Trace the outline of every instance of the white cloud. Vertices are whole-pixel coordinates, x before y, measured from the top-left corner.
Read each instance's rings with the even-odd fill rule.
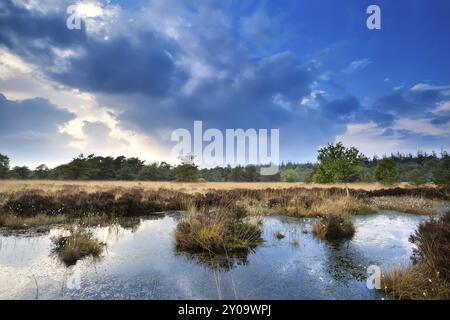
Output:
[[[436,108],[432,110],[432,113],[438,115],[445,115],[450,114],[450,101],[443,101],[439,103]]]
[[[396,130],[405,130],[409,132],[429,136],[443,136],[450,135],[450,122],[443,125],[439,125],[433,124],[431,118],[422,118],[416,119],[406,118],[402,118],[395,121],[392,128]]]
[[[411,87],[410,91],[420,91],[435,90],[440,91],[444,94],[446,95],[450,95],[450,85],[433,85],[425,83],[418,83]]]
[[[0,80],[5,80],[14,77],[18,73],[24,74],[28,74],[32,73],[34,69],[33,66],[25,62],[24,60],[17,56],[4,49],[0,49]]]
[[[383,135],[386,133],[386,129],[378,126],[373,122],[367,122],[369,123],[353,124],[348,124],[345,133],[337,136],[336,137],[335,141],[342,141],[347,146],[354,146],[367,156],[380,155],[387,154],[393,152],[401,151],[401,147],[400,142],[397,136],[391,136]]]
[[[65,11],[66,8],[74,2],[73,0],[13,0],[12,2],[16,5],[24,8],[30,11],[36,11],[44,14]]]
[[[363,58],[365,59],[356,60],[352,62],[345,68],[343,70],[344,73],[351,74],[357,71],[361,70],[365,68],[373,62],[369,59],[367,58]]]

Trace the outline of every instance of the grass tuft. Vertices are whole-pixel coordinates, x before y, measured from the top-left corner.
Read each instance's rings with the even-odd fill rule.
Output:
[[[318,237],[325,240],[349,240],[354,236],[355,232],[355,228],[352,220],[348,215],[331,214],[323,216],[320,220],[313,224],[313,234]]]
[[[89,232],[81,230],[73,230],[69,236],[61,236],[57,237],[52,240],[55,247],[54,250],[57,254],[60,259],[67,265],[73,265],[79,260],[87,256],[98,257],[102,252],[105,246],[105,244],[93,238],[93,235]]]
[[[385,273],[383,279],[383,286],[386,292],[395,298],[400,299],[442,299],[446,300],[450,299],[450,212],[448,212],[439,219],[433,219],[424,222],[419,225],[418,229],[409,239],[416,247],[413,252],[412,260],[414,264],[409,267],[399,268],[395,268]]]
[[[238,251],[244,251],[256,246],[262,241],[260,224],[257,222],[244,221],[240,214],[228,207],[223,207],[213,210],[201,209],[201,211],[191,206],[185,216],[179,223],[176,228],[175,237],[177,248],[182,250],[197,251],[207,251],[213,253],[230,253]]]

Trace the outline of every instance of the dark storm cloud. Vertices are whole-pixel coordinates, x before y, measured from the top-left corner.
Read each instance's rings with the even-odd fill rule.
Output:
[[[373,109],[379,112],[387,113],[391,112],[396,113],[402,113],[406,112],[409,113],[414,111],[418,106],[406,100],[402,91],[397,91],[381,97],[376,100],[373,106]]]
[[[344,98],[335,100],[325,103],[322,107],[322,111],[325,116],[329,118],[335,118],[336,120],[341,119],[348,117],[358,110],[361,107],[359,102],[354,96],[349,96]]]
[[[68,60],[69,68],[59,73],[52,73],[54,78],[67,85],[89,91],[112,93],[138,93],[159,96],[170,94],[170,90],[179,88],[187,78],[187,73],[181,68],[176,67],[174,61],[177,57],[177,50],[176,45],[149,32],[139,34],[139,43],[135,44],[125,37],[119,37],[107,41],[91,39],[85,43],[82,55]]]
[[[382,96],[376,100],[373,106],[373,110],[384,113],[390,113],[404,116],[420,114],[426,112],[435,107],[436,103],[440,102],[444,97],[441,89],[431,89],[429,90],[398,90],[387,95]]]
[[[86,42],[86,35],[84,29],[73,32],[66,27],[66,15],[61,13],[55,14],[45,14],[34,11],[30,11],[22,7],[17,6],[10,0],[3,0],[0,4],[0,45],[3,44],[14,52],[42,66],[43,63],[52,64],[54,56],[51,50],[50,46],[54,46],[62,49],[72,47],[80,44]]]
[[[4,95],[0,94],[0,134],[3,136],[9,134],[17,134],[23,132],[32,132],[50,134],[57,133],[57,126],[73,119],[75,115],[67,111],[61,109],[49,102],[48,100],[40,98],[29,99],[16,101],[8,100]]]
[[[158,96],[168,94],[171,88],[177,89],[187,78],[186,70],[175,66],[175,61],[178,57],[179,48],[172,42],[151,32],[136,32],[135,37],[139,40],[135,44],[128,38],[121,36],[108,40],[87,37],[85,30],[69,30],[66,26],[67,15],[63,12],[44,14],[16,6],[8,0],[0,6],[1,13],[0,26],[0,44],[4,45],[27,60],[43,67],[47,74],[62,84],[92,92],[123,93],[136,93],[149,94]],[[63,49],[72,49],[78,53],[74,56],[65,58],[65,65],[63,69],[56,71],[52,70],[58,57],[52,48]]]
[[[121,101],[127,100],[128,104],[135,107],[129,108],[121,114],[121,119],[129,125],[137,127],[148,132],[153,132],[163,128],[191,127],[194,120],[203,120],[208,127],[222,128],[269,128],[282,126],[295,120],[295,113],[298,108],[301,98],[309,94],[313,76],[301,63],[295,56],[289,53],[285,53],[248,64],[247,68],[236,73],[231,73],[226,77],[202,82],[194,91],[188,94],[180,93],[157,102],[152,98],[145,97],[131,98],[123,97]],[[115,105],[112,99],[107,99],[107,103]],[[283,106],[284,102],[289,106]]]
[[[393,114],[378,111],[370,108],[360,108],[355,114],[355,121],[360,123],[364,123],[373,122],[380,126],[381,127],[388,127],[392,125],[394,121],[395,118]]]
[[[74,118],[74,114],[61,109],[50,103],[47,99],[38,98],[13,101],[0,94],[0,153],[9,155],[15,163],[43,162],[47,160],[50,153],[54,159],[62,158],[67,159],[74,154],[67,149],[67,144],[73,141],[71,137],[65,134],[59,132],[57,127]]]
[[[310,90],[309,86],[312,80],[312,76],[292,53],[284,53],[270,57],[259,62],[254,71],[254,77],[247,77],[241,84],[241,90],[251,96],[258,96],[271,97],[275,94],[280,94],[289,101],[293,101],[309,94]]]
[[[59,18],[17,8],[7,1],[8,17],[3,23],[8,26],[0,33],[9,39],[15,52],[38,64],[46,67],[45,73],[62,84],[90,92],[100,93],[104,100],[117,109],[118,119],[126,126],[152,133],[160,129],[188,126],[195,120],[202,120],[217,128],[249,127],[262,128],[282,126],[295,120],[295,113],[302,98],[309,95],[315,74],[292,53],[287,52],[256,59],[245,47],[233,30],[233,25],[210,20],[210,15],[220,11],[222,7],[205,9],[207,13],[199,16],[191,24],[199,44],[193,57],[222,73],[220,77],[216,75],[202,80],[187,94],[182,88],[192,76],[178,62],[182,55],[191,54],[182,50],[183,43],[176,43],[156,32],[149,31],[135,32],[132,40],[124,35],[115,36],[108,40],[77,35],[86,33],[67,30],[64,24],[64,14]],[[51,45],[60,48],[71,48],[82,54],[64,58],[64,69],[51,69],[53,56]],[[29,38],[48,44],[35,47],[19,40]],[[344,105],[339,109],[330,112],[349,112]],[[30,23],[38,26],[35,30],[29,27]],[[20,19],[14,20],[12,13]]]

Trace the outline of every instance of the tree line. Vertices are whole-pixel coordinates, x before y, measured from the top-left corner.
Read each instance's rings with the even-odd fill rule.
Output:
[[[279,172],[272,176],[260,176],[260,166],[255,165],[206,168],[201,169],[193,163],[192,159],[183,159],[179,165],[171,165],[165,162],[159,162],[147,163],[139,158],[122,156],[116,157],[90,155],[86,156],[82,154],[65,164],[50,169],[44,164],[40,165],[33,170],[25,166],[18,166],[10,167],[10,160],[8,156],[0,154],[0,179],[42,179],[65,180],[131,180],[154,181],[192,181],[241,182],[268,182],[272,181],[329,183],[338,182],[380,182],[388,185],[400,182],[408,182],[417,186],[429,182],[433,182],[440,185],[448,185],[450,181],[450,157],[447,152],[442,151],[439,156],[435,153],[428,154],[423,152],[415,154],[391,154],[391,156],[367,158],[354,147],[347,148],[341,142],[330,144],[318,151],[317,163],[297,163],[289,162],[281,164]]]

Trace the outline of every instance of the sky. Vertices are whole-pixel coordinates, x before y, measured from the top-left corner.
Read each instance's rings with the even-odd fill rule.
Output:
[[[405,152],[450,150],[450,1],[446,0],[289,0],[274,1],[152,0],[148,1],[2,0],[0,4],[0,153],[8,155],[12,165],[36,166],[42,163],[53,166],[66,162],[80,154],[137,156],[147,161],[166,161],[173,164],[171,132],[178,128],[192,129],[194,120],[203,121],[203,128],[280,129],[280,160],[301,162],[315,161],[318,147],[341,140],[346,146],[355,146],[368,156]],[[368,5],[377,4],[381,10],[381,30],[369,30],[366,25]],[[81,29],[67,28],[68,8],[73,5],[82,18]]]

